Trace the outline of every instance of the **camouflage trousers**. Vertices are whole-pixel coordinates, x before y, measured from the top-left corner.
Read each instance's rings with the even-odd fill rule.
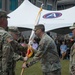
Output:
[[[10,72],[0,72],[0,75],[15,75],[15,72],[14,72],[10,70]]]
[[[8,75],[5,73],[0,73],[0,75]]]
[[[48,72],[43,72],[43,75],[61,75],[61,70],[59,69],[54,71]]]
[[[15,75],[15,71],[14,67],[10,68],[8,71],[8,75]]]
[[[9,62],[8,67],[8,75],[15,75],[15,71],[16,63],[15,61],[11,61],[13,62]]]
[[[8,75],[15,75],[15,72],[10,71],[9,73],[8,71]]]
[[[6,72],[0,72],[0,75],[8,75],[8,73]]]
[[[71,68],[71,70],[70,75],[75,75],[75,66],[74,64]]]

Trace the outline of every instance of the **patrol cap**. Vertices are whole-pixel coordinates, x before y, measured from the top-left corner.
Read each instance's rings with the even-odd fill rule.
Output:
[[[34,31],[37,31],[35,30],[42,29],[40,30],[45,31],[45,26],[43,24],[39,24],[35,26]]]
[[[8,27],[8,31],[10,31],[15,33],[20,34],[20,32],[17,27],[13,26],[9,26],[11,27]]]
[[[71,29],[75,29],[75,23],[72,24],[74,25],[69,28]]]
[[[9,18],[11,17],[7,16],[7,12],[3,10],[0,10],[0,18],[4,17]]]

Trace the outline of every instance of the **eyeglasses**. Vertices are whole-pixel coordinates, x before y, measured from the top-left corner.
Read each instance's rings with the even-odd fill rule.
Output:
[[[36,29],[36,30],[33,31],[35,32],[40,29]]]

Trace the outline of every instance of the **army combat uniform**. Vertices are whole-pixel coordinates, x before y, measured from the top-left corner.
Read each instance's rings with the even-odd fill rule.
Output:
[[[9,38],[13,39],[12,38],[11,35],[7,32],[1,27],[0,28],[0,75],[8,75],[8,63],[10,52],[11,54],[10,47],[10,43],[6,40]]]
[[[60,60],[58,55],[56,46],[52,38],[49,37],[51,36],[49,36],[45,33],[44,33],[39,43],[38,51],[37,49],[36,52],[32,60],[33,61],[28,62],[30,63],[25,65],[28,67],[34,64],[38,61],[40,60],[42,68],[43,74],[44,75],[61,75],[61,67]]]
[[[13,60],[17,61],[18,60],[22,60],[23,62],[24,58],[24,57],[21,56],[16,53],[15,51],[20,50],[24,51],[27,50],[15,41],[13,39],[11,35],[2,28],[0,26],[0,75],[14,75],[13,68]],[[11,42],[8,42],[7,40],[9,38],[14,41]]]
[[[11,45],[11,51],[12,51],[10,55],[8,63],[8,67],[9,75],[15,75],[15,71],[16,61],[20,60],[24,61],[24,57],[18,54],[17,52],[18,50],[21,51],[26,51],[26,48],[22,47],[18,42],[15,41],[11,43],[12,47]]]
[[[9,33],[11,34],[14,40],[14,41],[11,42],[11,49],[12,53],[11,51],[8,67],[9,65],[9,75],[15,75],[15,73],[16,61],[21,60],[23,61],[24,59],[24,57],[20,55],[18,55],[22,52],[26,52],[27,51],[27,47],[20,46],[22,45],[20,44],[16,41],[18,39],[14,39],[14,37],[11,32],[13,32],[13,35],[14,33],[17,37],[18,36],[20,32],[19,31],[17,27],[12,26],[8,28]]]
[[[75,42],[71,48],[70,55],[70,75],[75,75]]]
[[[16,60],[21,59],[19,60],[24,60],[24,58],[23,57],[19,55],[14,52],[14,48],[16,50],[15,46],[20,46],[18,45],[17,44],[14,40],[12,36],[6,31],[8,26],[7,27],[8,20],[7,22],[7,18],[11,18],[8,16],[7,17],[7,12],[3,10],[0,10],[0,75],[9,75],[15,75],[13,74],[12,73],[11,68],[12,70],[12,59]],[[10,70],[8,69],[10,68]],[[11,70],[11,73],[11,74],[10,73]]]

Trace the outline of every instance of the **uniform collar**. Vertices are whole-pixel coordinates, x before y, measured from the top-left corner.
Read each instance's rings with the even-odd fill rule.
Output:
[[[46,34],[47,33],[44,33],[41,38],[42,39]]]

